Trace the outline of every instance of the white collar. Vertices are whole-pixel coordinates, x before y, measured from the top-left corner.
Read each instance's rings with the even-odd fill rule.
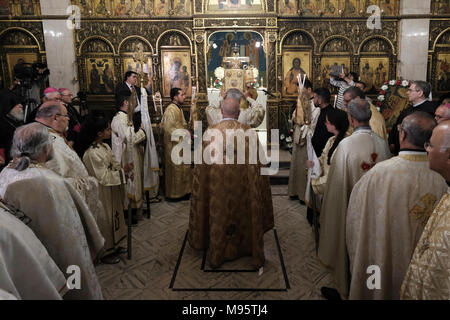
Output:
[[[224,118],[220,121],[222,122],[223,121],[229,121],[227,120],[235,121],[239,121],[237,119],[231,118]]]
[[[427,153],[426,151],[422,151],[416,150],[418,151],[407,150],[409,151],[401,151],[400,150],[399,155],[423,155]]]

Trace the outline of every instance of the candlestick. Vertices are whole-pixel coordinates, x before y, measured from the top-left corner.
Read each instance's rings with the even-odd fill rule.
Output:
[[[154,110],[156,113],[157,109],[155,99],[155,95],[152,95],[154,107]]]

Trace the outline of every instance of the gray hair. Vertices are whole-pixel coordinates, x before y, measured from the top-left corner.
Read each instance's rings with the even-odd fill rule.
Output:
[[[47,151],[52,142],[49,138],[49,135],[47,127],[37,122],[22,126],[16,129],[14,134],[11,151],[10,153],[12,158],[16,160],[13,168],[18,171],[22,171],[28,168],[32,160],[37,159],[42,153]]]
[[[224,100],[228,98],[236,99],[236,100],[240,101],[243,95],[239,90],[235,88],[232,88],[228,90],[225,95]]]
[[[61,104],[58,102],[47,102],[42,105],[38,110],[35,117],[36,118],[48,119],[61,112]]]
[[[413,145],[420,148],[424,147],[425,142],[429,141],[432,135],[432,131],[436,126],[436,122],[431,115],[425,112],[420,111],[416,111],[403,119],[401,126],[403,130],[406,134],[406,140]]]
[[[425,81],[417,80],[415,81],[413,81],[412,84],[415,84],[417,90],[421,90],[423,92],[423,96],[426,100],[428,98],[431,92],[431,84]]]
[[[356,98],[352,100],[351,100],[348,105],[348,112],[351,116],[359,122],[365,123],[370,121],[370,120],[372,113],[370,109],[370,105],[368,101],[360,98]]]

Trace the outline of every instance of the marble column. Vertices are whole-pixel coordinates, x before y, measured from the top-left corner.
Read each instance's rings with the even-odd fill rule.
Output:
[[[398,57],[397,76],[410,80],[426,80],[427,76],[428,58],[429,32],[430,19],[414,18],[413,15],[418,15],[429,14],[431,9],[431,0],[400,0],[400,15],[404,16],[400,21],[399,50]],[[407,16],[413,16],[410,18]]]
[[[71,5],[71,0],[40,0],[41,12],[42,16],[55,16],[55,19],[48,19],[42,20],[43,26],[47,62],[50,73],[49,81],[51,86],[58,88],[64,87],[71,90],[75,96],[79,90],[79,85],[75,78],[77,78],[77,71],[75,54],[74,35],[74,30],[67,28],[66,19],[59,18],[66,15],[66,8]]]

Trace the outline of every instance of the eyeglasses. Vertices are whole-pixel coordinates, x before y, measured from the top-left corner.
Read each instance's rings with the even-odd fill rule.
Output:
[[[61,96],[69,96],[73,97],[73,94],[64,94]]]
[[[410,92],[414,91],[418,92],[421,90],[416,89],[412,89],[410,88],[406,91]]]
[[[67,117],[65,118],[70,119],[69,115],[57,114],[54,115],[58,116]]]

